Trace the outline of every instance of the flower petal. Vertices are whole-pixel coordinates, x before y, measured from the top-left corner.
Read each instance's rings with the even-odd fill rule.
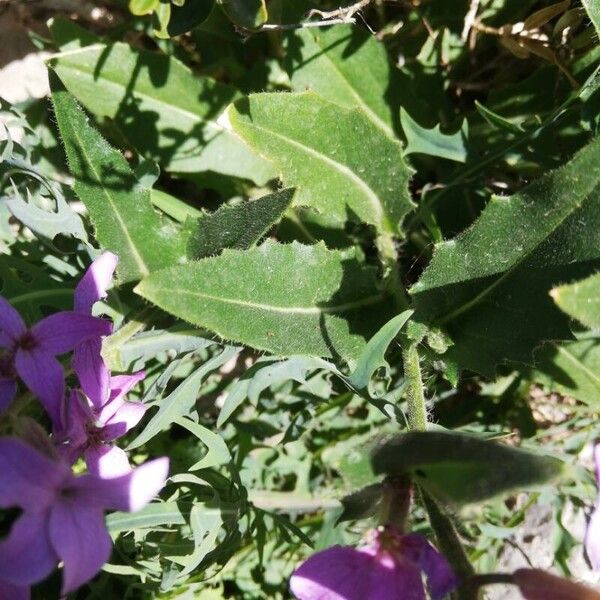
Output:
[[[72,498],[55,504],[51,511],[48,528],[50,540],[57,555],[63,562],[63,578],[62,593],[66,594],[76,589],[94,577],[109,559],[112,548],[112,542],[106,528],[102,510],[93,506],[87,506]]]
[[[81,503],[105,509],[112,509],[133,512],[139,510],[153,499],[164,486],[168,475],[169,463],[168,458],[164,457],[146,463],[125,475],[110,479],[103,479],[94,475],[85,475],[76,479],[74,483],[78,498]]]
[[[7,410],[15,396],[17,391],[17,385],[15,379],[11,378],[5,377],[0,376],[0,414],[6,410]]]
[[[586,530],[585,539],[585,548],[591,564],[594,570],[600,571],[600,507],[596,506],[592,514]]]
[[[127,432],[138,424],[144,415],[148,407],[144,404],[140,402],[124,402],[110,418],[106,424],[102,431],[102,437],[104,441],[108,442],[123,436]]]
[[[316,553],[300,566],[291,577],[290,588],[297,600],[399,600],[425,600],[424,591],[420,573],[417,569],[409,567],[401,567],[386,553],[379,555],[370,547],[357,549],[339,546],[334,546],[326,550]]]
[[[110,373],[101,355],[102,341],[100,337],[94,337],[86,340],[75,347],[71,364],[78,378],[82,390],[96,408],[99,409],[108,401],[110,392]]]
[[[416,534],[409,534],[402,536],[402,554],[414,561],[425,574],[427,578],[429,590],[432,600],[440,600],[446,596],[457,587],[458,581],[444,556],[438,552],[432,544],[427,539],[420,535]]]
[[[75,289],[74,296],[74,310],[78,312],[90,314],[93,304],[106,296],[108,288],[111,282],[119,258],[114,254],[110,252],[105,252],[94,260],[83,276]]]
[[[17,372],[32,392],[39,398],[54,424],[59,424],[61,420],[61,405],[63,401],[65,392],[64,373],[61,365],[56,358],[38,348],[28,351],[20,348],[17,352],[15,358],[15,365]]]
[[[9,583],[5,581],[0,580],[0,600],[30,600],[31,595],[29,586],[17,586]]]
[[[58,559],[49,541],[47,531],[47,521],[48,515],[46,511],[35,513],[25,513],[16,520],[8,536],[0,542],[0,579],[18,586],[26,586],[40,581],[47,577],[56,566]]]
[[[51,315],[43,319],[31,328],[31,332],[35,340],[43,350],[54,355],[60,355],[72,350],[79,344],[90,337],[100,337],[108,335],[112,332],[112,324],[106,320],[84,314],[68,311],[62,311]]]
[[[88,447],[84,454],[89,472],[103,479],[110,479],[122,476],[127,474],[132,471],[127,455],[124,450],[116,446],[104,445],[96,445]]]
[[[145,371],[140,371],[129,375],[118,375],[111,378],[110,383],[111,392],[110,397],[111,401],[124,400],[124,396],[140,381],[144,379],[145,375]]]
[[[26,510],[41,511],[53,501],[55,487],[69,475],[69,471],[65,466],[50,459],[17,438],[0,437],[0,507],[5,508],[18,506]]]
[[[20,338],[26,331],[26,325],[18,312],[4,297],[0,296],[0,333],[4,333],[4,336],[0,336],[0,347],[7,347],[9,342],[14,342]]]

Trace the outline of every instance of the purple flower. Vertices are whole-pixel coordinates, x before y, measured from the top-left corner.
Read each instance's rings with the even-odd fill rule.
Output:
[[[113,477],[127,473],[131,470],[126,453],[112,443],[131,429],[141,420],[147,408],[143,403],[126,401],[126,394],[145,376],[144,372],[139,372],[132,375],[115,376],[110,379],[110,399],[99,409],[79,391],[73,390],[65,402],[65,408],[62,420],[64,424],[60,431],[56,431],[54,436],[60,453],[72,464],[83,454],[90,472],[102,477]]]
[[[600,498],[598,498],[587,528],[585,538],[585,545],[586,551],[593,568],[597,571],[600,571]],[[600,497],[600,443],[594,447],[594,454],[596,470],[596,479]]]
[[[107,321],[83,314],[67,311],[55,313],[43,319],[29,329],[17,311],[7,300],[0,296],[0,347],[8,351],[8,357],[3,357],[3,364],[0,382],[0,407],[8,406],[16,391],[13,369],[41,401],[54,422],[59,418],[60,405],[64,396],[64,375],[62,367],[56,356],[66,353],[88,338],[100,338],[111,333],[112,325]]]
[[[73,368],[79,379],[82,390],[96,407],[100,407],[109,399],[110,391],[110,375],[101,355],[102,340],[100,336],[96,336],[87,339],[75,347],[72,364]],[[93,261],[75,289],[74,296],[74,312],[81,314],[91,315],[93,306],[97,301],[105,297],[110,284],[119,258],[110,252],[105,252]]]
[[[30,600],[30,590],[29,586],[16,586],[5,581],[0,580],[0,600]]]
[[[76,477],[66,463],[53,460],[17,438],[0,438],[0,508],[20,507],[23,511],[14,523],[8,536],[0,542],[0,580],[18,587],[28,586],[46,578],[59,562],[63,563],[63,595],[74,590],[95,576],[110,557],[112,544],[104,522],[104,510],[136,511],[148,503],[164,486],[168,472],[168,458],[163,458],[151,461],[120,477],[104,479],[92,474]]]
[[[291,591],[298,600],[405,600],[425,600],[425,592],[422,579],[422,572],[426,574],[430,596],[434,600],[441,600],[457,586],[457,580],[445,559],[424,537],[416,534],[403,534],[389,526],[381,531],[374,532],[373,540],[365,546],[355,549],[350,547],[334,546],[313,555],[293,573],[290,584]]]

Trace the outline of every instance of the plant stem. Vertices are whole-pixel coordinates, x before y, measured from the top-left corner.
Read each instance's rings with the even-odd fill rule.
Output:
[[[453,522],[440,508],[436,502],[421,488],[420,492],[423,503],[427,511],[430,523],[435,533],[438,544],[442,553],[448,560],[454,572],[462,583],[455,593],[456,600],[475,600],[479,599],[478,587],[473,587],[471,583],[474,574],[474,570],[465,552]]]
[[[396,305],[396,308],[399,313],[409,308],[410,304],[403,284],[401,279],[396,249],[394,239],[392,235],[388,233],[384,233],[379,235],[376,241],[377,248],[384,273],[384,278],[387,284],[387,288],[393,297]]]
[[[424,431],[427,427],[427,415],[426,404],[421,374],[418,351],[416,342],[409,341],[407,346],[403,350],[404,373],[407,384],[408,421],[410,430]]]

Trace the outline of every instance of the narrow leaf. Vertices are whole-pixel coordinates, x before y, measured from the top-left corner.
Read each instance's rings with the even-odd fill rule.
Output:
[[[221,436],[211,431],[207,428],[185,417],[179,417],[174,422],[185,428],[201,441],[207,448],[207,454],[195,464],[188,468],[189,471],[193,471],[217,466],[228,463],[231,459],[229,450],[225,442]]]
[[[206,258],[189,265],[167,269],[150,276],[136,288],[137,293],[174,315],[215,332],[224,339],[232,340],[282,356],[305,354],[312,356],[339,356],[348,359],[358,356],[367,341],[391,316],[391,306],[388,298],[377,286],[375,270],[360,263],[353,253],[329,250],[322,244],[306,246],[295,243],[286,246],[268,241],[246,251],[225,250],[219,257]]]
[[[238,101],[229,109],[228,114],[233,127],[244,139],[262,155],[270,159],[279,171],[284,185],[299,188],[294,200],[296,206],[308,206],[343,222],[353,217],[375,226],[381,231],[398,234],[403,218],[413,207],[408,189],[408,182],[412,171],[403,159],[401,145],[383,132],[362,110],[345,108],[322,99],[312,92],[299,93],[257,94]],[[307,127],[307,123],[319,123],[320,127]]]
[[[198,259],[218,254],[226,248],[247,249],[259,241],[281,217],[292,201],[294,194],[294,189],[286,189],[262,197],[257,199],[243,202],[234,206],[224,205],[213,213],[203,215],[189,226],[190,234],[187,248],[188,258]]]
[[[374,470],[378,474],[393,475],[410,474],[414,481],[425,488],[435,498],[445,504],[462,505],[481,501],[515,489],[529,489],[549,481],[561,474],[564,464],[556,458],[540,455],[491,441],[483,440],[472,435],[452,432],[411,432],[395,436],[383,441],[373,449],[371,457]]]
[[[138,280],[152,271],[180,261],[183,257],[183,238],[176,228],[157,214],[152,207],[149,190],[141,187],[123,156],[109,145],[90,124],[87,117],[55,75],[51,73],[52,95],[56,117],[68,160],[70,170],[75,179],[74,190],[87,208],[98,240],[105,249],[112,251],[119,256],[118,275],[123,282]]]
[[[600,3],[596,0],[582,0],[582,3],[590,18],[596,30],[598,36],[600,36]]]
[[[352,386],[360,391],[367,388],[373,375],[379,368],[384,368],[387,377],[389,370],[389,365],[385,359],[385,354],[388,347],[411,316],[414,311],[408,310],[396,316],[383,326],[369,341],[358,360],[356,366],[349,379]]]

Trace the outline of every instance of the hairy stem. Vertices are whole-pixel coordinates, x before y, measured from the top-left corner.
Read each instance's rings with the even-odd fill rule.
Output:
[[[416,342],[409,342],[403,350],[403,354],[404,372],[407,383],[408,422],[410,430],[425,430],[427,427],[427,415],[426,404],[421,374],[418,351]]]

